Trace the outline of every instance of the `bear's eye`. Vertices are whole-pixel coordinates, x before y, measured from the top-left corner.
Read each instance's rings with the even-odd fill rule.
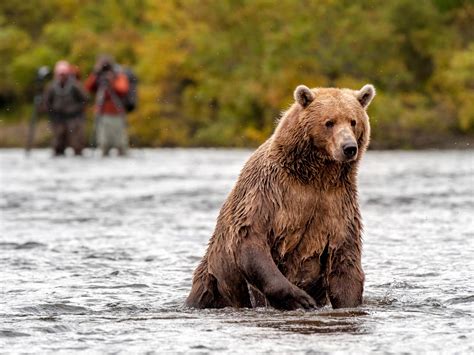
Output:
[[[351,120],[351,126],[354,127],[356,126],[356,120]]]
[[[327,128],[330,128],[334,126],[334,121],[330,120],[326,122],[325,125]]]

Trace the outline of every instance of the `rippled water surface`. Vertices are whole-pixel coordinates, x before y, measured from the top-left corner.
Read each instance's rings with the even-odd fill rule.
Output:
[[[280,312],[271,309],[243,310],[190,310],[181,308],[191,284],[192,273],[204,251],[219,209],[250,150],[134,150],[129,157],[104,159],[97,157],[51,159],[49,151],[37,151],[28,159],[21,150],[2,150],[0,154],[1,173],[0,282],[0,351],[42,353],[83,351],[88,352],[235,352],[274,351],[300,353],[344,351],[413,352],[433,351],[452,353],[473,353],[474,257],[473,225],[474,197],[473,151],[431,152],[369,152],[364,159],[360,171],[360,193],[362,212],[366,226],[363,263],[366,271],[365,303],[361,308],[335,311],[329,307],[315,311]]]

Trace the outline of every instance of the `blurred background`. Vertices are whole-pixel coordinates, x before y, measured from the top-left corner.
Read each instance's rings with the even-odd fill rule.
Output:
[[[470,0],[396,0],[376,1],[322,0],[318,1],[222,0],[217,1],[197,0],[167,1],[137,0],[96,1],[78,0],[1,0],[0,8],[0,145],[11,147],[24,145],[34,92],[34,82],[38,68],[65,59],[79,67],[84,77],[91,72],[98,53],[110,53],[119,63],[133,68],[140,80],[138,107],[128,118],[131,145],[136,147],[217,146],[254,147],[271,135],[276,117],[292,102],[292,92],[297,85],[347,87],[356,89],[369,82],[376,86],[379,94],[370,109],[373,131],[372,148],[445,148],[466,147],[474,136],[474,2]],[[47,119],[43,119],[37,131],[36,146],[48,146]],[[93,114],[89,108],[89,131]]]
[[[0,151],[0,349],[7,353],[148,353],[299,353],[473,353],[474,202],[474,155],[472,149],[474,142],[474,0],[101,0],[0,0],[0,147],[17,147]],[[378,94],[369,109],[372,129],[372,150],[364,157],[359,176],[360,199],[365,228],[363,265],[366,273],[364,305],[358,309],[281,312],[274,310],[192,310],[181,307],[191,287],[192,274],[204,253],[221,205],[253,149],[271,135],[278,115],[292,103],[296,85],[360,88],[367,83],[375,84]],[[52,159],[51,142],[59,156],[65,146],[56,143],[68,133],[84,133],[84,97],[74,102],[80,109],[55,120],[40,110],[43,89],[55,71],[56,81],[48,98],[71,99],[77,75],[90,96],[86,111],[87,138],[101,137],[99,123],[128,131],[131,147],[165,147],[161,149],[134,149],[124,158],[101,159],[91,148],[84,158]],[[98,55],[108,54],[138,77],[138,99],[136,109],[128,113],[107,111],[107,100],[115,105],[113,91],[123,100],[127,80],[118,85],[120,74],[111,63],[99,65]],[[22,149],[34,140],[35,152],[27,157]],[[94,109],[102,95],[102,118]],[[76,139],[72,150],[79,155],[82,148]],[[237,147],[233,149],[204,149],[200,147]]]

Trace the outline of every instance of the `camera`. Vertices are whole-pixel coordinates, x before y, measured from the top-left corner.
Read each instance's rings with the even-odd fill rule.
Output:
[[[113,69],[112,65],[109,63],[105,63],[101,66],[99,74],[100,73],[104,73],[105,72],[112,71]]]
[[[38,82],[43,82],[47,80],[51,77],[51,71],[49,67],[47,66],[42,66],[37,70],[37,74],[36,78]]]

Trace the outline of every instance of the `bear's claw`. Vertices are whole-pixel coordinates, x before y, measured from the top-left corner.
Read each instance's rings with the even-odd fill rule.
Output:
[[[278,309],[290,310],[301,309],[314,309],[316,306],[314,299],[310,296],[303,290],[294,285],[290,284],[285,287],[279,287],[276,289],[274,289],[266,295],[269,302],[272,306]]]

